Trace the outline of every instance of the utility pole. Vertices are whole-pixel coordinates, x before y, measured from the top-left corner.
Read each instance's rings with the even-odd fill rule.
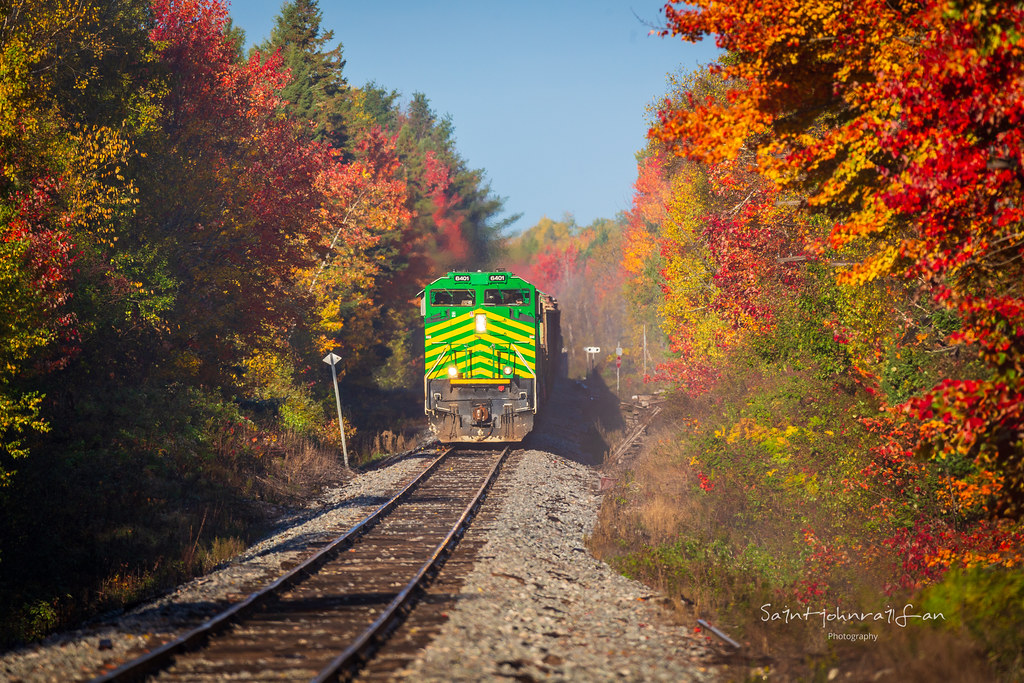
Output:
[[[343,450],[344,464],[347,469],[349,464],[340,400],[340,394],[336,371],[336,365],[342,358],[333,352],[327,355],[323,360],[325,363],[329,364],[331,368],[335,395],[336,399],[337,410]]]
[[[620,342],[616,348],[616,353],[617,357],[616,362],[616,395],[618,398],[620,391],[620,375],[621,361],[623,350]]]
[[[643,373],[642,377],[646,378],[647,374],[647,346],[646,323],[643,327]]]

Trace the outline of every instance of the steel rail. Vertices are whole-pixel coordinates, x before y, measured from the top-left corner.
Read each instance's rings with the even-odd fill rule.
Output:
[[[450,453],[452,449],[446,449],[396,495],[368,515],[344,534],[271,583],[181,636],[103,675],[92,679],[89,683],[106,683],[143,680],[149,674],[167,667],[176,655],[198,649],[212,636],[222,631],[268,600],[276,593],[294,586],[315,572],[324,564],[374,526],[427,478]]]
[[[416,591],[423,587],[430,576],[444,563],[498,475],[501,467],[512,448],[508,445],[501,453],[475,495],[445,537],[415,575],[375,621],[344,651],[335,658],[313,679],[311,683],[324,683],[340,680],[343,675],[347,680],[354,676],[383,640],[397,625],[407,611]]]
[[[613,452],[607,459],[608,462],[613,464],[617,462],[650,425],[654,419],[661,411],[661,406],[654,406],[649,415],[635,426],[618,445]]]

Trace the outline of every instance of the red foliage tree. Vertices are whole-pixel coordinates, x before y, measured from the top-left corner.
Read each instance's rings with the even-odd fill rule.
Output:
[[[225,33],[228,17],[224,4],[216,0],[155,0],[151,39],[159,48],[160,60],[169,72],[170,87],[164,100],[164,136],[152,153],[148,220],[161,229],[153,238],[162,243],[178,285],[176,318],[181,321],[178,349],[190,358],[207,359],[201,365],[212,371],[236,354],[236,344],[255,345],[269,324],[280,328],[295,318],[294,297],[286,295],[300,268],[308,266],[317,255],[308,247],[318,244],[319,210],[324,200],[316,181],[333,162],[326,146],[305,141],[297,124],[281,114],[279,92],[288,79],[276,55],[263,62],[257,54],[244,63],[235,63],[235,46]],[[196,367],[194,361],[185,359],[185,366]]]
[[[452,186],[451,171],[448,165],[439,159],[433,151],[427,151],[425,157],[425,171],[424,176],[427,194],[435,206],[432,217],[439,234],[438,245],[445,254],[445,260],[449,262],[449,267],[465,267],[470,253],[470,247],[463,234],[464,216],[456,210],[462,199]]]
[[[729,84],[725,98],[690,98],[685,106],[667,107],[656,134],[680,152],[709,162],[732,158],[753,146],[762,172],[784,189],[801,193],[829,219],[824,242],[858,260],[841,278],[854,286],[891,275],[958,316],[961,328],[942,342],[973,347],[988,370],[984,377],[946,379],[904,408],[922,422],[921,436],[946,456],[972,459],[977,467],[997,469],[1007,476],[1001,510],[1017,516],[1024,507],[1024,238],[1020,232],[1024,106],[1023,7],[995,0],[870,2],[851,9],[826,0],[796,3],[699,2],[680,8],[666,4],[669,32],[694,40],[712,33],[732,57],[715,68]]]
[[[67,229],[73,216],[60,208],[58,198],[63,188],[63,181],[50,177],[42,177],[33,181],[31,190],[15,196],[14,215],[0,233],[0,241],[12,245],[20,243],[18,263],[7,263],[6,267],[20,273],[21,285],[5,294],[4,308],[11,307],[0,319],[12,320],[12,332],[21,327],[22,333],[7,339],[19,362],[28,359],[17,350],[38,352],[44,342],[59,342],[41,357],[37,357],[37,371],[50,371],[66,365],[77,352],[78,331],[75,327],[75,316],[65,308],[71,297],[72,269],[76,256],[73,240]]]
[[[975,347],[991,374],[981,379],[947,379],[907,406],[910,412],[925,421],[925,436],[947,452],[973,455],[982,466],[998,468],[1008,476],[1001,510],[1019,515],[1024,509],[1024,234],[1020,230],[1024,215],[1020,199],[1024,190],[1024,58],[1019,36],[1024,32],[1024,8],[1016,4],[976,2],[947,7],[945,3],[928,3],[925,42],[909,69],[914,77],[885,80],[887,91],[905,113],[898,125],[890,124],[880,131],[881,146],[896,161],[881,199],[891,211],[916,227],[913,234],[902,241],[900,249],[905,277],[927,282],[935,299],[958,314],[962,328],[951,336],[951,342]]]

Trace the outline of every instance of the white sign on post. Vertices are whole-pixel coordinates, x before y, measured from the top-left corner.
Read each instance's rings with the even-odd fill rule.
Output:
[[[329,364],[331,368],[334,385],[339,423],[339,429],[341,434],[344,462],[346,468],[350,467],[347,452],[347,448],[344,430],[340,400],[340,394],[336,371],[336,365],[342,358],[336,354],[332,352],[323,358],[323,362]]]

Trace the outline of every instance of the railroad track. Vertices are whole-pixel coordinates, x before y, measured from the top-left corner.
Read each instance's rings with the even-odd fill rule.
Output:
[[[342,535],[277,580],[194,629],[93,681],[97,683],[144,680],[175,681],[269,680],[344,681],[355,675],[411,609],[413,602],[452,551],[496,478],[510,449],[499,452],[455,450],[442,451],[401,492]]]
[[[642,411],[636,423],[629,431],[611,454],[606,459],[606,463],[613,465],[618,465],[628,458],[636,456],[642,446],[642,437],[646,435],[647,429],[662,409],[660,404],[648,407]]]

